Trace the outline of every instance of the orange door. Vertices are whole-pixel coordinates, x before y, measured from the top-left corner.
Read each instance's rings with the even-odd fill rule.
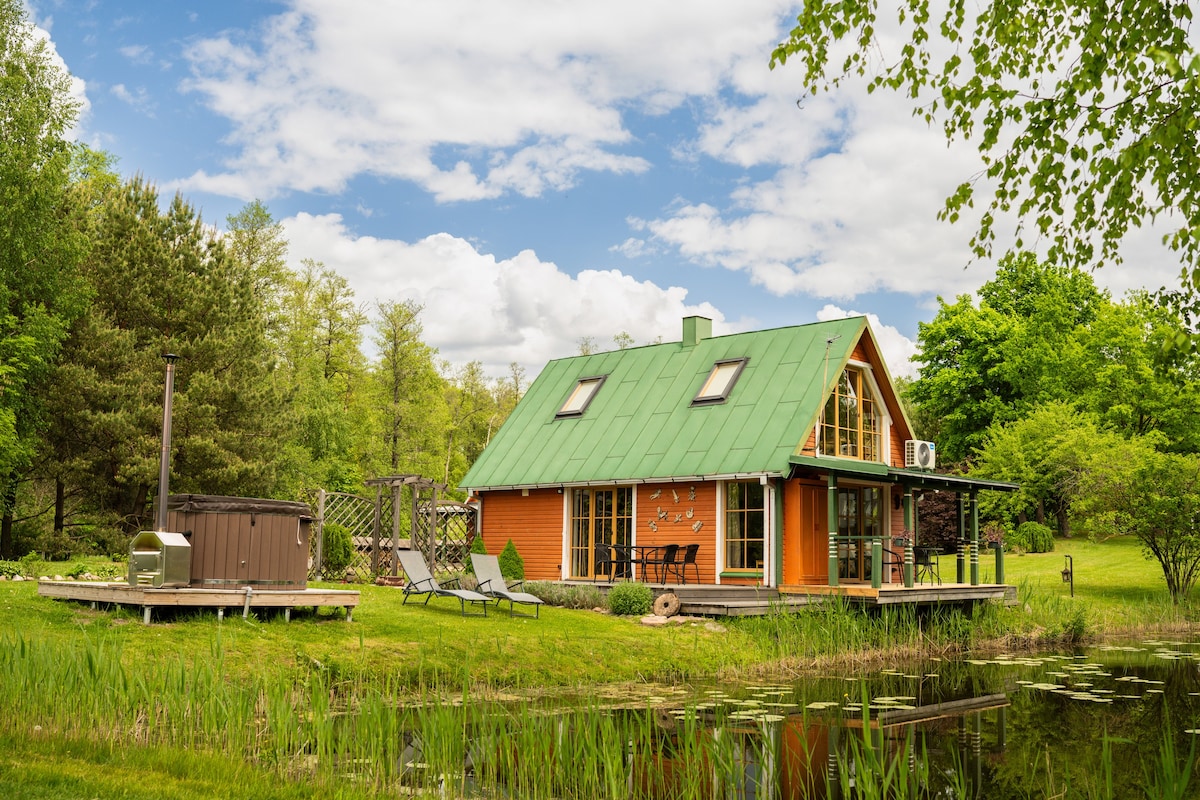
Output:
[[[828,499],[827,488],[822,484],[792,480],[785,485],[784,496],[784,523],[783,540],[784,548],[783,585],[825,585],[828,580]]]

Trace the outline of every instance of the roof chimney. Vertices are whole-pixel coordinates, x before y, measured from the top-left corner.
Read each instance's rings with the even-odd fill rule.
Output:
[[[696,316],[683,317],[683,338],[682,343],[684,347],[690,347],[712,336],[712,319]]]

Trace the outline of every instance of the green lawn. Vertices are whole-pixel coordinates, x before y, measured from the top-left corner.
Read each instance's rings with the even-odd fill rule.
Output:
[[[1175,607],[1170,601],[1160,566],[1157,561],[1146,558],[1137,539],[1118,537],[1099,543],[1084,538],[1056,539],[1054,552],[1038,554],[1005,554],[1005,583],[1018,586],[1020,599],[1032,609],[1051,614],[1067,609],[1083,609],[1096,631],[1135,631],[1142,627],[1180,626],[1196,620],[1197,614],[1188,606]],[[994,581],[995,563],[991,550],[980,555],[980,579],[985,582]],[[939,567],[943,580],[954,577],[956,565],[954,556],[942,556]],[[1070,596],[1072,586],[1061,578],[1068,554],[1072,557],[1074,572],[1074,597]]]
[[[404,606],[399,589],[366,585],[352,623],[334,611],[244,620],[236,614],[219,621],[211,610],[164,615],[147,627],[136,610],[93,611],[87,604],[39,598],[34,581],[0,582],[0,658],[11,666],[0,673],[0,781],[12,798],[189,798],[213,796],[279,798],[366,796],[370,786],[315,786],[303,780],[282,780],[269,768],[219,756],[208,743],[186,752],[142,741],[136,726],[78,727],[80,705],[100,707],[113,686],[135,697],[141,685],[162,698],[172,686],[185,703],[172,707],[175,720],[190,696],[214,708],[257,709],[259,700],[294,694],[302,701],[314,685],[313,702],[354,704],[363,698],[522,692],[580,686],[588,696],[605,690],[600,684],[672,682],[785,674],[920,656],[953,654],[958,649],[1062,642],[1065,635],[1152,635],[1189,626],[1196,616],[1191,607],[1170,604],[1158,564],[1145,559],[1135,541],[1058,541],[1055,553],[1006,557],[1006,579],[1018,587],[1019,603],[1013,607],[990,606],[969,616],[948,609],[894,609],[868,614],[848,605],[815,606],[801,614],[649,628],[631,619],[579,610],[543,607],[540,620],[516,618],[493,612],[486,618],[463,618],[450,597]],[[1075,559],[1075,598],[1061,578],[1065,553]],[[981,563],[981,580],[993,580],[994,562],[989,551]],[[955,558],[945,556],[939,566],[944,579],[954,579]]]
[[[400,590],[366,584],[352,623],[346,623],[339,610],[295,614],[290,624],[280,616],[244,621],[236,614],[219,623],[212,611],[190,611],[156,619],[152,626],[142,626],[138,610],[93,611],[87,604],[38,598],[34,582],[0,582],[0,637],[77,643],[85,639],[120,649],[127,665],[217,661],[229,676],[269,669],[302,676],[315,669],[348,678],[383,679],[411,687],[472,684],[493,687],[563,686],[647,680],[681,680],[768,668],[780,653],[772,627],[729,621],[716,625],[703,622],[649,629],[633,620],[587,611],[545,607],[539,619],[512,618],[494,609],[487,618],[463,618],[451,597],[402,605]],[[1059,539],[1051,554],[1006,555],[1006,581],[1019,587],[1019,606],[999,612],[975,637],[1056,629],[1066,619],[1082,613],[1090,633],[1109,634],[1188,625],[1196,616],[1191,606],[1175,607],[1169,601],[1158,564],[1145,558],[1135,540],[1115,539],[1102,543]],[[809,646],[808,658],[837,658],[840,640],[832,636],[829,643]],[[1074,557],[1075,598],[1061,578],[1065,553]],[[981,560],[980,579],[993,581],[994,561],[989,550]],[[954,557],[943,557],[939,568],[945,581],[955,577]],[[855,626],[853,615],[837,624]]]

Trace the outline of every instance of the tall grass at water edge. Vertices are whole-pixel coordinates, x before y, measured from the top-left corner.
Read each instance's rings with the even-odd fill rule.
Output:
[[[217,755],[288,780],[363,796],[402,791],[449,797],[469,796],[478,787],[503,787],[510,796],[539,800],[545,798],[708,797],[714,770],[736,771],[740,762],[736,743],[704,732],[698,720],[657,717],[632,700],[629,713],[587,704],[564,715],[560,708],[530,703],[503,705],[471,699],[466,688],[456,700],[430,692],[431,700],[412,706],[409,687],[386,683],[340,683],[318,669],[297,684],[278,676],[231,682],[224,673],[219,648],[207,663],[174,663],[131,671],[122,666],[120,648],[102,638],[86,638],[75,644],[33,642],[19,636],[0,639],[0,741],[33,737],[49,742],[87,742],[99,753],[136,748],[148,753],[173,751]],[[662,769],[665,736],[669,735],[672,769]]]
[[[833,597],[795,611],[775,611],[758,617],[746,617],[731,623],[748,636],[760,652],[784,664],[836,660],[852,663],[867,657],[878,660],[917,655],[936,655],[965,651],[1010,629],[1004,610],[992,604],[978,604],[969,610],[948,606],[916,607],[909,605],[865,609],[843,598]]]

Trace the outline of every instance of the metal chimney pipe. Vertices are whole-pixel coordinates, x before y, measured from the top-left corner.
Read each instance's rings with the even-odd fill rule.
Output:
[[[164,411],[160,460],[160,469],[158,493],[157,526],[157,532],[165,532],[167,525],[167,502],[168,494],[172,407],[174,375],[174,365],[180,356],[168,353],[163,356],[166,361],[166,373],[164,403]]]

